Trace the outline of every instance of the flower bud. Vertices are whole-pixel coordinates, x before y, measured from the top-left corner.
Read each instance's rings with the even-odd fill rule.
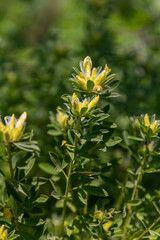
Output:
[[[97,105],[97,104],[99,100],[99,95],[93,99],[89,104],[88,107],[88,111]]]
[[[148,127],[150,126],[150,123],[149,118],[147,113],[146,112],[144,119],[145,126]]]

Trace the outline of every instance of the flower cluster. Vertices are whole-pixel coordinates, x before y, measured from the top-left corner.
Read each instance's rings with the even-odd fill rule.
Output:
[[[4,230],[4,227],[6,226],[2,225],[0,229],[0,240],[7,240],[7,230]]]
[[[96,106],[99,100],[99,96],[95,97],[91,102],[88,102],[87,99],[83,99],[85,100],[82,102],[80,102],[78,97],[77,97],[75,93],[73,93],[72,100],[72,106],[74,114],[79,116],[83,116]]]
[[[4,142],[14,142],[18,140],[21,136],[23,132],[24,125],[26,121],[27,117],[27,113],[25,112],[23,113],[22,113],[18,120],[16,119],[14,114],[13,113],[11,117],[4,117],[6,125],[3,124],[1,120],[0,122],[0,132],[2,133]]]
[[[150,128],[151,130],[152,128],[153,133],[155,131],[158,125],[157,126],[157,121],[153,121],[153,122],[151,125],[148,114],[146,113],[144,117],[144,122],[145,126]]]
[[[92,61],[90,57],[88,55],[84,60],[82,65],[80,65],[81,70],[80,74],[76,76],[76,79],[83,90],[87,90],[87,82],[88,80],[92,81],[94,85],[92,91],[96,91],[101,92],[103,88],[103,84],[105,81],[107,76],[111,71],[110,67],[109,69],[106,63],[104,70],[102,72],[100,68],[93,68],[92,70]]]

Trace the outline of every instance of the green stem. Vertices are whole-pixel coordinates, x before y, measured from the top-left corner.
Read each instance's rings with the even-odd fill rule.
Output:
[[[86,193],[86,204],[84,206],[84,214],[87,214],[88,206],[88,201],[89,195],[90,194]]]
[[[9,142],[7,146],[8,154],[8,160],[10,171],[11,179],[14,180],[14,172],[12,164],[12,152],[10,143]],[[16,201],[12,196],[13,202],[13,213],[15,221],[16,227],[18,227],[18,222],[17,213],[16,215],[17,211],[17,205]]]
[[[150,226],[150,227],[145,230],[142,234],[138,236],[135,240],[139,240],[150,230],[160,221],[160,215]]]
[[[66,209],[68,198],[67,200],[68,196],[70,183],[70,178],[72,174],[72,168],[74,161],[75,163],[76,157],[76,148],[78,139],[76,134],[75,136],[74,143],[74,155],[73,159],[70,160],[69,168],[67,178],[65,192],[65,196],[63,206],[62,219],[61,234],[62,238],[64,234],[64,224],[66,213]],[[78,118],[77,123],[76,130],[79,131],[80,119],[81,118]]]
[[[137,178],[134,183],[134,186],[131,198],[131,201],[135,199],[136,193],[136,191],[138,195],[137,185],[138,187],[139,182],[141,182],[143,174],[143,167],[146,160],[146,158],[148,151],[148,146],[149,142],[147,139],[146,148],[146,152],[143,159],[141,163],[141,167],[140,172],[137,177]],[[126,209],[128,209],[126,218],[124,224],[124,226],[122,234],[122,240],[125,240],[126,238],[127,226],[130,224],[132,212],[132,208],[131,206],[127,206],[129,207]]]
[[[126,218],[124,224],[123,233],[122,240],[125,240],[126,239],[126,235],[127,227],[130,223],[131,218],[132,210],[131,206],[128,206],[128,210]],[[138,184],[140,180],[142,175],[142,171],[141,171],[134,183],[134,187],[131,198],[131,201],[134,200],[136,193]]]
[[[99,225],[100,231],[100,239],[103,240],[103,232],[102,223],[101,221]]]

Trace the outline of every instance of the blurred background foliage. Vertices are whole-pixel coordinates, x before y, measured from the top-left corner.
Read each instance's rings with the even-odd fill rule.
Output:
[[[71,76],[73,66],[78,67],[79,61],[88,55],[92,58],[95,67],[107,63],[120,81],[119,92],[122,96],[111,101],[111,108],[110,112],[112,117],[121,131],[128,126],[128,116],[137,115],[147,112],[151,115],[155,113],[160,117],[159,109],[160,83],[159,77],[160,73],[160,0],[117,0],[80,0],[0,0],[0,114],[2,117],[14,113],[18,116],[24,111],[28,111],[28,130],[33,129],[42,151],[40,160],[44,161],[48,159],[48,150],[52,149],[52,138],[46,134],[49,121],[49,111],[56,111],[57,106],[61,105],[62,101],[60,97],[63,93],[72,93],[71,83],[68,80]],[[120,155],[118,150],[114,151],[115,157]]]

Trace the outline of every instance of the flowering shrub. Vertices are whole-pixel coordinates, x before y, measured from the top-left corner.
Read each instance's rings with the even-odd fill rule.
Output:
[[[31,239],[35,240],[71,239],[119,239],[123,240],[160,239],[159,190],[148,191],[143,182],[144,176],[158,172],[160,167],[159,160],[159,141],[160,123],[155,119],[155,115],[149,118],[148,114],[131,118],[129,126],[122,134],[123,138],[117,136],[116,125],[110,120],[108,99],[119,96],[114,90],[118,84],[118,80],[114,80],[116,74],[110,74],[111,70],[107,66],[101,71],[102,67],[92,68],[92,61],[90,57],[86,57],[80,64],[81,71],[75,69],[77,74],[73,74],[73,78],[70,80],[74,88],[72,96],[66,94],[61,97],[65,103],[63,107],[57,107],[57,114],[51,113],[48,134],[52,136],[54,146],[49,152],[50,159],[46,161],[40,161],[40,150],[37,142],[33,140],[33,132],[25,133],[25,126],[28,114],[24,112],[17,121],[14,114],[10,117],[4,117],[6,125],[0,120],[0,153],[2,166],[0,170],[1,182],[3,186],[3,197],[1,201],[0,234],[0,240],[12,239],[25,240]],[[122,183],[117,176],[114,179],[114,170],[122,169],[126,165]],[[118,195],[114,205],[112,202],[112,190],[109,186],[115,189]],[[51,201],[50,214],[46,213],[46,201]],[[43,173],[34,172],[34,167],[37,163]],[[118,156],[114,155],[109,153],[118,151]],[[48,194],[46,190],[48,186],[51,190]]]

